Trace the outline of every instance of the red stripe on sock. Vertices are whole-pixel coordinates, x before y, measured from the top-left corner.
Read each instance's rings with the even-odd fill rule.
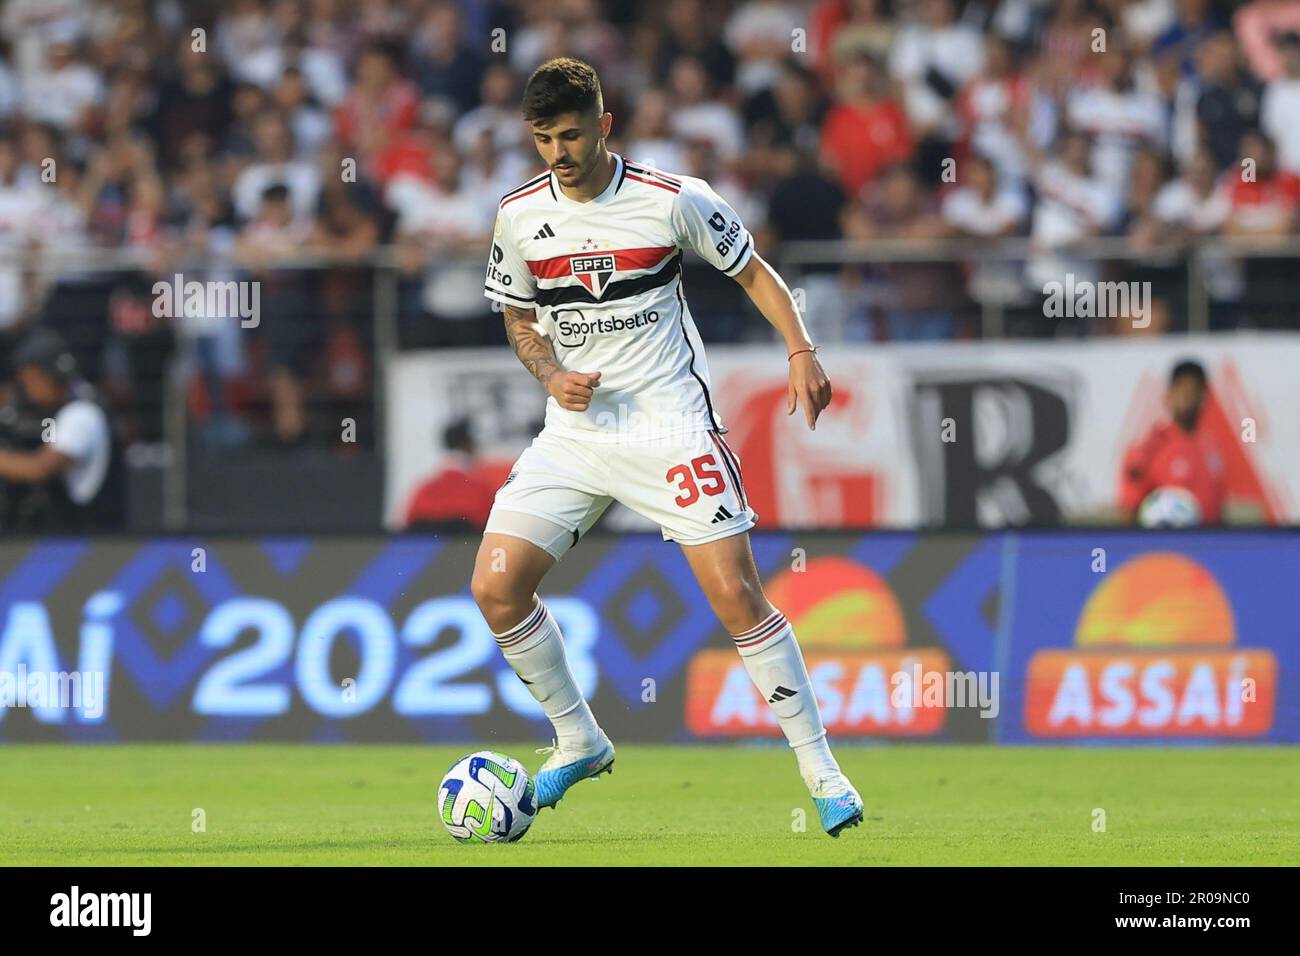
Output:
[[[788,622],[782,615],[764,630],[751,636],[732,638],[738,648],[747,648],[759,645],[786,628]]]
[[[763,629],[776,619],[784,617],[780,611],[773,611],[770,615],[758,624],[751,628],[741,632],[731,635],[735,639],[739,639],[755,633]]]
[[[536,609],[531,615],[513,629],[502,635],[494,635],[496,641],[500,647],[508,647],[518,643],[535,633],[545,623],[547,614],[544,605],[539,601]]]

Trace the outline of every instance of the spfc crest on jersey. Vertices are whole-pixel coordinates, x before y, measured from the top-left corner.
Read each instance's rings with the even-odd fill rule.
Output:
[[[615,256],[611,254],[597,254],[593,255],[575,255],[570,257],[570,268],[573,275],[598,299],[602,296],[615,271]]]

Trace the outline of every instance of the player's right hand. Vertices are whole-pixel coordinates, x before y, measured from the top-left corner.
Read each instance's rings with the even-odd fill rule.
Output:
[[[547,382],[547,390],[562,408],[573,411],[587,411],[595,388],[599,386],[600,371],[590,373],[567,371],[558,371],[551,374]]]

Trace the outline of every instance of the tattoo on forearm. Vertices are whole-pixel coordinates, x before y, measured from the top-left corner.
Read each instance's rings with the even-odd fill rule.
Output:
[[[538,324],[535,310],[505,306],[505,330],[510,345],[521,362],[538,381],[545,386],[550,376],[561,369],[549,338],[542,333]]]

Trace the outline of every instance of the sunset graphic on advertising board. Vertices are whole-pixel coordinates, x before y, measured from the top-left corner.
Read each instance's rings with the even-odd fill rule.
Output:
[[[1239,648],[1233,609],[1221,585],[1207,568],[1188,556],[1170,552],[1154,552],[1140,556],[1103,575],[1082,609],[1075,629],[1075,648],[1040,650],[1031,658],[1026,675],[1025,722],[1030,736],[1052,738],[1107,737],[1245,737],[1265,734],[1273,727],[1278,667],[1271,650]]]
[[[764,585],[773,605],[783,611],[798,637],[828,732],[841,735],[925,736],[942,730],[946,712],[943,697],[913,691],[914,675],[944,674],[951,668],[948,656],[941,648],[908,649],[904,614],[896,594],[878,574],[855,561],[841,557],[809,558],[804,569],[783,571]],[[734,649],[718,647],[697,651],[688,668],[686,703],[687,728],[698,736],[780,736],[781,732],[770,707],[755,688]]]

